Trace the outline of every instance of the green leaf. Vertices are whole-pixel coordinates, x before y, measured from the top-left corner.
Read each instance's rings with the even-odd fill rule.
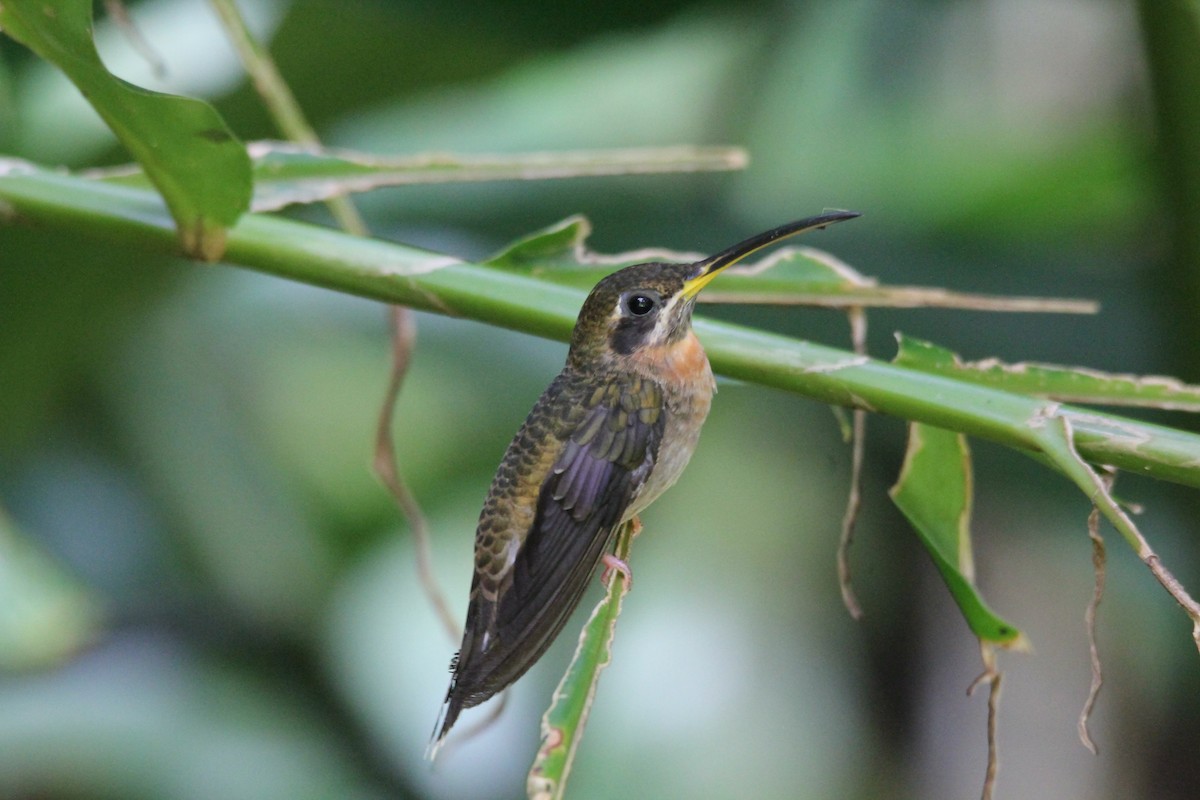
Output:
[[[927,372],[953,377],[996,388],[1068,402],[1147,407],[1194,412],[1200,412],[1200,386],[1186,384],[1174,378],[1110,373],[1079,367],[1069,367],[1028,362],[1013,364],[1005,363],[993,358],[972,362],[963,362],[956,353],[927,342],[897,334],[899,349],[897,361]]]
[[[575,280],[581,271],[569,268],[585,266],[585,243],[592,230],[590,221],[582,215],[574,215],[561,221],[517,239],[486,261],[487,265],[520,273],[561,278],[563,283],[583,284],[582,280]],[[596,281],[606,273],[594,270],[589,275],[597,273]]]
[[[254,161],[255,190],[252,206],[255,211],[275,210],[294,203],[310,203],[383,187],[415,184],[512,180],[538,180],[592,176],[622,175],[740,169],[747,161],[743,150],[729,147],[671,147],[613,150],[484,155],[422,154],[404,157],[384,157],[346,150],[308,147],[276,142],[255,142],[249,147]]]
[[[596,606],[583,629],[572,661],[552,696],[552,701],[541,721],[542,741],[527,779],[527,792],[530,800],[557,800],[564,796],[567,781],[597,689],[600,674],[611,662],[611,646],[623,600],[629,589],[627,580],[613,572],[606,595]],[[615,554],[618,559],[628,561],[635,522],[622,528],[618,535]]]
[[[585,293],[514,272],[492,268],[401,244],[358,238],[315,225],[250,213],[230,233],[227,261],[284,278],[451,316],[459,316],[564,341],[569,337]],[[905,364],[889,364],[827,346],[697,316],[694,326],[716,372],[735,379],[775,387],[827,403],[862,408],[967,433],[1025,451],[1040,449],[1037,436],[1026,423],[1046,405],[1045,401],[922,371]],[[0,219],[50,225],[60,234],[95,236],[159,253],[175,252],[162,199],[144,190],[99,183],[18,162],[0,162]],[[1059,404],[1054,413],[1071,419],[1077,450],[1086,460],[1192,486],[1200,486],[1200,437],[1178,429]]]
[[[874,278],[863,275],[838,258],[819,249],[807,246],[796,246],[779,249],[757,263],[730,269],[720,283],[700,295],[701,302],[719,303],[815,305],[829,307],[953,308],[984,311],[1090,314],[1099,310],[1095,302],[1065,298],[1009,297],[957,292],[934,287],[880,285]]]
[[[966,437],[961,434],[914,422],[910,427],[907,451],[899,479],[889,492],[892,499],[911,523],[933,560],[973,633],[982,640],[1010,647],[1022,647],[1025,639],[1018,629],[992,612],[975,587],[970,525],[973,494],[973,475]]]
[[[882,286],[830,254],[811,246],[782,247],[760,261],[726,270],[720,281],[699,295],[700,303],[794,305],[837,307],[959,308],[986,311],[1081,313],[1096,313],[1097,304],[1082,300],[1021,297],[1001,297],[949,291],[937,288],[902,286]],[[591,252],[585,244],[593,229],[586,218],[576,215],[515,241],[484,263],[566,286],[587,290],[608,273],[622,266],[650,261],[691,262],[705,255],[658,248],[648,248],[608,255]]]
[[[19,534],[5,514],[0,509],[0,670],[26,669],[51,665],[69,656],[93,639],[97,634],[101,613],[95,600],[83,587]]]
[[[931,374],[902,363],[889,364],[827,346],[697,317],[693,324],[716,372],[732,378],[791,391],[822,402],[865,409],[996,441],[1023,452],[1038,454],[1044,449],[1046,419],[1070,427],[1072,449],[1081,459],[1191,486],[1200,486],[1200,436],[1180,430],[980,386],[954,377]],[[584,293],[519,274],[393,243],[355,237],[313,225],[251,213],[229,232],[229,261],[288,279],[447,315],[460,316],[560,340],[569,338]],[[47,170],[22,162],[0,160],[0,222],[21,220],[55,226],[56,231],[135,243],[145,250],[162,253],[174,249],[161,199],[146,190],[105,184]]]
[[[120,80],[104,67],[93,42],[91,0],[61,0],[53,4],[38,0],[6,0],[0,4],[0,29],[61,69],[86,98],[140,164],[162,194],[175,221],[183,248],[190,255],[216,261],[224,251],[227,230],[249,206],[251,187],[249,159],[244,148],[211,105],[195,99],[149,91]]]
[[[290,205],[321,202],[351,194],[392,186],[443,183],[559,179],[592,176],[630,175],[742,169],[747,161],[743,149],[731,147],[672,147],[484,155],[462,155],[434,153],[405,156],[382,156],[349,150],[273,141],[255,141],[246,146],[252,160],[254,187],[251,210],[258,212],[278,210]],[[92,176],[127,185],[145,185],[145,174],[134,165],[94,171]]]

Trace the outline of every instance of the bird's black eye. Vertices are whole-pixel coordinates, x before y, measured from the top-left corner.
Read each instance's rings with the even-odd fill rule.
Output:
[[[626,306],[630,314],[637,316],[643,316],[653,310],[656,304],[655,298],[647,294],[641,293],[636,293],[629,296],[626,302]]]

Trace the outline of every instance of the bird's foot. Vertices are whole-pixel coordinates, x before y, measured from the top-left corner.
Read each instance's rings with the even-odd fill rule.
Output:
[[[601,576],[601,581],[606,588],[610,585],[611,574],[614,570],[620,574],[625,583],[624,589],[627,593],[632,589],[633,580],[632,571],[628,563],[612,554],[606,553],[602,558],[604,569]]]

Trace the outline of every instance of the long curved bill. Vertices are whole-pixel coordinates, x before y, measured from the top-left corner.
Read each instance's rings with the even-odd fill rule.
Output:
[[[750,255],[776,242],[814,229],[823,228],[831,224],[861,216],[860,212],[846,211],[834,211],[792,222],[754,236],[702,261],[696,263],[696,275],[685,282],[682,292],[685,297],[689,298],[693,297],[724,269],[740,261]]]

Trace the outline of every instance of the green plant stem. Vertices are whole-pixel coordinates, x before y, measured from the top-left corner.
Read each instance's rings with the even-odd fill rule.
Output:
[[[615,629],[625,596],[630,592],[632,578],[615,570],[610,575],[605,595],[594,608],[580,635],[574,656],[553,694],[550,706],[543,715],[541,723],[541,744],[527,778],[527,795],[530,800],[562,800],[566,792],[567,781],[583,736],[598,687],[600,675],[611,662]],[[623,526],[617,533],[613,555],[628,566],[632,543],[641,526],[637,519]]]
[[[841,350],[730,324],[698,319],[695,326],[717,372],[734,378],[795,392],[823,402],[869,410],[951,429],[1035,453],[1041,449],[1030,420],[1044,420],[1048,407],[1070,417],[1079,453],[1091,463],[1110,464],[1133,473],[1200,487],[1200,436],[1170,428],[1053,403],[869,359]],[[248,214],[229,233],[226,261],[277,276],[386,302],[475,320],[559,340],[568,339],[583,292],[397,244],[349,236],[341,232],[266,215]],[[8,216],[68,233],[88,234],[165,254],[179,254],[172,221],[160,199],[149,191],[109,185],[42,170],[5,169],[0,165],[0,220]]]
[[[210,0],[210,4],[220,18],[230,42],[234,47],[243,65],[254,82],[257,92],[267,105],[271,117],[290,140],[313,145],[318,141],[315,132],[307,121],[297,101],[267,52],[249,30],[234,0]]]
[[[294,95],[267,51],[250,31],[234,0],[210,0],[211,5],[222,23],[229,39],[274,121],[288,140],[306,145],[319,146],[319,140],[314,129],[310,125]],[[344,197],[334,197],[325,202],[342,229],[353,235],[365,236],[369,233],[364,221],[351,201]]]

